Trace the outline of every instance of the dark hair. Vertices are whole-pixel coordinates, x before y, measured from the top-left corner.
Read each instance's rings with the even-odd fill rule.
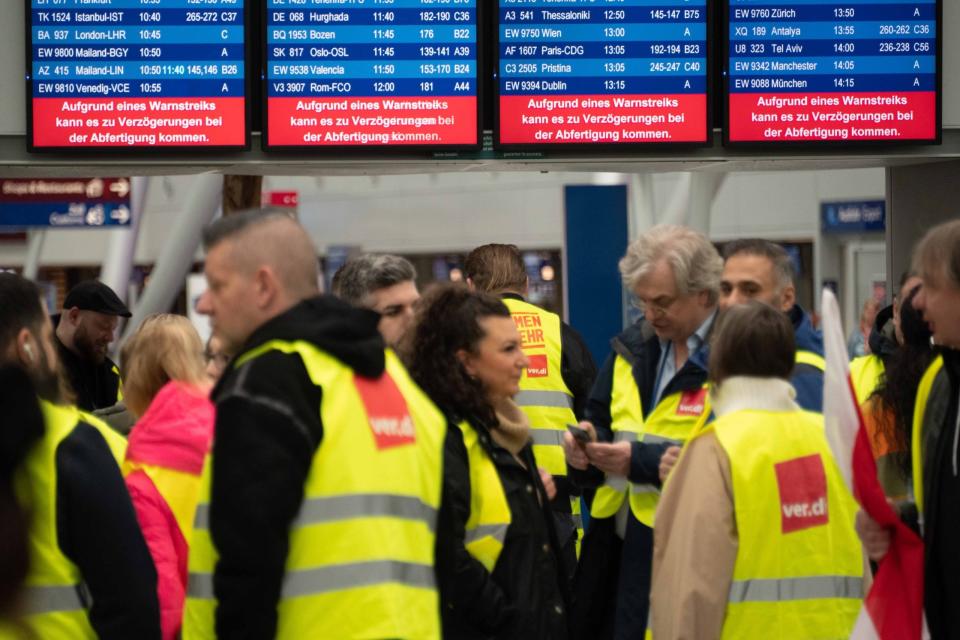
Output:
[[[955,288],[960,288],[960,220],[955,219],[938,225],[930,229],[919,242],[914,250],[912,268],[925,282],[936,281],[943,275],[947,280],[941,284]]]
[[[919,284],[907,294],[901,306],[900,317],[904,342],[887,359],[880,383],[871,396],[872,400],[879,404],[874,412],[877,422],[875,441],[888,443],[894,452],[894,459],[903,479],[909,479],[911,471],[910,447],[913,417],[919,383],[927,368],[936,355],[930,342],[931,333],[920,312],[913,308],[913,301],[920,288]]]
[[[725,261],[737,255],[746,255],[763,257],[769,259],[774,266],[775,278],[778,287],[791,285],[794,281],[794,266],[791,257],[781,245],[764,239],[739,239],[725,244],[723,248],[723,257]]]
[[[17,500],[13,485],[14,474],[36,440],[42,436],[44,427],[42,413],[36,400],[37,394],[27,373],[16,365],[0,365],[0,412],[4,417],[4,428],[0,430],[0,619],[4,619],[16,603],[19,592],[28,572],[28,517]]]
[[[501,293],[506,291],[523,292],[527,284],[527,278],[526,267],[521,254],[517,246],[510,244],[488,244],[473,249],[465,260],[464,265],[465,276],[470,279],[476,288],[481,291],[491,293]]]
[[[416,279],[416,270],[408,260],[399,256],[388,254],[370,254],[361,255],[348,261],[335,272],[332,281],[333,293],[345,301],[355,306],[361,306],[365,304],[368,296],[378,290]]]
[[[44,319],[44,313],[41,301],[41,292],[35,283],[18,275],[4,272],[0,274],[0,353],[6,351],[22,329],[27,328],[39,339],[39,332]]]
[[[274,220],[281,219],[294,219],[290,211],[273,209],[248,209],[221,217],[206,227],[203,231],[203,246],[205,250],[209,250],[223,241],[233,237],[245,231],[250,227]]]
[[[431,287],[421,299],[414,325],[405,338],[401,351],[411,376],[441,409],[455,419],[477,419],[489,428],[497,424],[494,410],[487,400],[481,383],[470,377],[456,355],[460,349],[474,354],[479,343],[486,335],[478,322],[487,316],[510,317],[510,311],[500,299],[488,294],[470,291],[464,284],[445,284]]]
[[[709,377],[715,384],[733,376],[771,377],[789,380],[794,367],[796,346],[793,327],[787,315],[768,305],[755,300],[731,307],[720,314],[712,333],[709,360]]]

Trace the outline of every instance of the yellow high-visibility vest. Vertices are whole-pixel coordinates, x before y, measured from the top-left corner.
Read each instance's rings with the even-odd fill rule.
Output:
[[[753,637],[758,633],[774,638],[847,638],[861,608],[863,563],[860,543],[853,526],[857,506],[845,485],[828,447],[821,415],[802,411],[783,412],[743,410],[718,418],[704,433],[713,431],[729,459],[738,541],[738,550],[721,637],[734,639]]]
[[[442,485],[442,453],[446,424],[444,416],[414,383],[391,350],[386,352],[386,372],[376,380],[363,379],[340,361],[307,342],[271,341],[239,357],[234,364],[238,367],[269,351],[299,354],[314,385],[323,389],[320,411],[324,432],[309,472],[300,513],[291,526],[286,570],[278,610],[277,638],[440,638],[439,600],[434,577],[435,530]],[[209,460],[204,473],[189,557],[190,574],[183,631],[184,640],[214,637],[214,612],[213,575],[218,557],[208,530],[210,471]]]
[[[467,551],[492,573],[503,547],[507,530],[512,520],[510,510],[499,474],[492,460],[480,441],[479,433],[467,422],[461,422],[458,426],[461,431],[468,458],[470,482],[470,512],[466,525],[466,533],[465,544]]]
[[[873,353],[853,359],[849,364],[850,374],[858,404],[863,405],[878,387],[885,372],[885,367],[881,358]]]
[[[614,435],[614,442],[642,442],[658,444],[668,443],[680,446],[702,427],[710,413],[707,385],[691,390],[677,392],[664,397],[647,417],[643,418],[641,397],[632,373],[632,365],[624,358],[618,354],[615,359],[611,392],[611,425]],[[591,509],[591,516],[597,518],[608,518],[616,514],[625,499],[629,498],[630,509],[635,518],[649,527],[653,526],[661,488],[651,484],[634,484],[621,477],[607,475],[604,484],[597,490]]]
[[[83,421],[97,430],[105,440],[115,460],[117,461],[118,467],[122,466],[126,456],[127,440],[121,435],[107,424],[100,418],[86,411],[80,410],[80,414]]]
[[[97,637],[88,619],[85,586],[79,569],[59,548],[57,528],[57,487],[56,454],[58,447],[74,430],[81,421],[88,421],[76,407],[56,405],[41,400],[40,404],[45,424],[45,435],[36,443],[15,475],[14,484],[19,501],[29,508],[31,519],[29,534],[30,565],[25,588],[25,624],[38,638],[55,640],[92,639]]]
[[[913,489],[916,505],[922,521],[923,509],[923,464],[924,456],[923,427],[926,410],[931,391],[937,378],[942,372],[944,363],[942,356],[938,355],[930,364],[922,377],[918,386],[915,403],[911,437],[911,449]]]

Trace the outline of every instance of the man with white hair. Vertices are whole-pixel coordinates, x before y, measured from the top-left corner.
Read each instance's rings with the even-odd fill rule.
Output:
[[[659,465],[668,446],[682,444],[709,414],[707,399],[707,339],[716,314],[723,261],[709,240],[702,234],[683,227],[663,225],[652,228],[632,243],[619,264],[624,283],[636,296],[645,316],[613,341],[613,350],[601,369],[587,406],[587,420],[579,425],[589,433],[590,441],[582,444],[567,433],[564,446],[572,480],[585,488],[598,487],[591,508],[592,524],[583,544],[577,592],[587,608],[573,611],[573,636],[590,630],[601,637],[628,638],[643,637],[647,621],[652,560],[654,517],[660,494]]]

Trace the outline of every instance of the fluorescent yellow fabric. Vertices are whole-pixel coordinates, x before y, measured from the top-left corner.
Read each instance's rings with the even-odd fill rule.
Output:
[[[324,428],[323,439],[314,456],[299,517],[292,524],[286,570],[278,612],[277,638],[440,638],[439,602],[434,579],[434,535],[442,482],[442,452],[446,420],[412,381],[392,351],[386,353],[386,374],[376,381],[363,381],[349,368],[309,343],[273,341],[237,359],[237,366],[272,350],[299,354],[313,383],[323,389],[320,413]],[[214,607],[212,577],[217,557],[207,529],[209,494],[209,463],[206,469],[190,552],[190,573],[183,634],[185,639],[213,637]],[[407,404],[404,421],[388,425],[369,413],[370,398],[363,396],[362,385],[392,385]]]
[[[78,567],[64,555],[58,544],[56,506],[57,491],[56,452],[61,442],[71,434],[80,420],[87,421],[75,407],[59,406],[40,401],[45,423],[45,434],[29,453],[24,463],[15,475],[14,484],[18,499],[29,508],[32,517],[29,535],[30,567],[26,582],[25,606],[26,610],[25,625],[40,639],[51,640],[95,639],[96,635],[89,622],[86,610],[80,595],[82,578]]]
[[[833,459],[824,433],[822,415],[799,411],[781,412],[744,410],[718,418],[705,432],[713,431],[729,458],[739,550],[734,568],[722,638],[751,638],[762,632],[764,638],[848,638],[861,607],[863,562],[860,543],[853,526],[857,506],[845,485]]]
[[[805,364],[825,372],[826,364],[824,357],[810,351],[798,350],[796,353],[795,360],[796,364]]]
[[[630,363],[618,353],[614,361],[610,406],[611,422],[615,442],[638,440],[643,430],[643,420],[640,393],[633,377]],[[626,478],[607,476],[603,485],[597,489],[591,508],[591,516],[597,518],[609,518],[617,513],[629,493]]]
[[[883,362],[879,356],[871,354],[856,358],[850,362],[850,376],[856,395],[858,405],[863,405],[879,385],[885,370]]]
[[[534,455],[538,466],[556,476],[566,476],[566,465],[562,447],[562,440],[567,425],[577,423],[573,410],[573,396],[563,380],[561,372],[561,322],[559,316],[523,301],[505,297],[503,301],[510,310],[521,337],[522,348],[530,363],[520,382],[520,393],[515,400],[530,420]]]
[[[493,462],[479,440],[478,434],[468,422],[462,422],[458,425],[463,435],[463,439],[468,457],[471,496],[470,513],[466,526],[466,549],[475,558],[482,563],[487,570],[492,572],[502,550],[507,529],[511,522],[511,514],[499,475]]]
[[[919,513],[923,514],[923,425],[928,400],[934,383],[943,368],[943,357],[938,355],[930,364],[922,377],[918,387],[915,404],[911,438],[911,446],[913,489],[915,500]]]
[[[117,462],[118,467],[122,466],[126,456],[127,440],[99,418],[90,413],[84,411],[80,411],[83,421],[97,430],[103,437],[111,451],[113,456]]]

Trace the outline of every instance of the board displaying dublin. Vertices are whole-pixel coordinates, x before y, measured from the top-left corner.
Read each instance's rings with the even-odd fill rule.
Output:
[[[836,3],[823,0],[727,0],[728,30],[725,61],[726,111],[725,143],[938,142],[940,138],[939,17],[942,12],[937,0],[844,0]]]
[[[708,78],[708,9],[707,0],[566,0],[498,0],[498,82],[496,142],[503,147],[616,146],[674,143],[705,143],[709,141]]]
[[[478,9],[476,0],[266,0],[266,121],[265,144],[266,148],[417,148],[441,150],[477,148],[481,139],[478,109]]]
[[[32,150],[104,148],[246,148],[249,141],[245,73],[245,0],[29,0],[28,25],[28,140]]]

